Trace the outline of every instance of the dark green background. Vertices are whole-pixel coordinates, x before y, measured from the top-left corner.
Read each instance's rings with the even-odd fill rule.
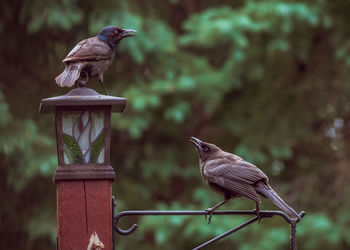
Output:
[[[198,0],[132,1],[13,0],[0,2],[0,187],[0,249],[54,249],[56,234],[55,205],[55,185],[52,180],[57,163],[53,115],[42,115],[37,112],[41,98],[65,94],[70,89],[60,89],[53,80],[63,69],[62,60],[78,41],[94,35],[104,26],[113,25],[138,30],[137,36],[122,41],[118,49],[117,58],[105,74],[105,83],[111,95],[126,97],[129,102],[124,113],[112,115],[112,145],[111,160],[117,175],[112,189],[117,201],[117,210],[144,209],[205,209],[223,199],[208,189],[200,176],[197,153],[188,141],[190,136],[196,136],[237,154],[260,167],[270,178],[270,183],[285,200],[298,211],[305,210],[307,215],[298,226],[298,249],[350,249],[350,164],[349,160],[350,134],[350,2],[345,0],[277,1],[204,1]],[[222,217],[216,216],[208,227],[203,217],[138,217],[139,228],[133,235],[116,237],[117,249],[189,249],[235,226],[245,218],[238,217]],[[215,244],[207,249],[289,249],[289,226],[282,218],[273,218],[253,225]],[[255,205],[252,201],[237,199],[228,203],[223,209],[253,209]],[[94,80],[87,85],[103,94],[103,88]],[[264,199],[262,209],[277,208],[268,200]],[[131,221],[123,220],[123,228],[130,226]]]

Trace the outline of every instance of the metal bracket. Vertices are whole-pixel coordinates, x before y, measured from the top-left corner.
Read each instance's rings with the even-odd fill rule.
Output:
[[[260,210],[258,217],[256,210],[242,210],[238,211],[230,210],[221,210],[219,211],[214,211],[213,215],[251,215],[255,216],[255,217],[228,231],[198,246],[192,250],[197,250],[205,247],[241,229],[258,220],[263,218],[270,218],[276,215],[280,216],[286,220],[290,225],[291,229],[290,234],[290,250],[297,250],[296,239],[296,224],[301,220],[291,218],[285,213],[281,211]],[[171,215],[175,216],[194,215],[209,215],[209,212],[202,210],[186,210],[188,211],[176,210],[172,211],[167,210],[163,211],[155,210],[135,210],[133,211],[123,211],[119,213],[114,217],[114,211],[113,214],[113,228],[121,235],[128,235],[132,233],[136,230],[138,226],[137,224],[133,224],[130,228],[125,230],[121,229],[118,225],[120,219],[125,216],[138,216],[142,215],[153,216],[167,216]],[[299,214],[301,218],[304,217],[305,213],[304,210]],[[113,198],[113,212],[115,207],[114,196]]]

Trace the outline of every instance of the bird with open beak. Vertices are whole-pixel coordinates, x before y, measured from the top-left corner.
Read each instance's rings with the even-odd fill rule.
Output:
[[[278,194],[272,189],[268,182],[268,177],[258,168],[252,164],[247,162],[238,156],[224,151],[215,145],[200,140],[192,136],[190,140],[193,144],[198,152],[200,160],[200,169],[202,176],[209,186],[210,188],[224,196],[224,200],[213,207],[205,210],[209,213],[208,225],[210,223],[214,211],[232,198],[247,198],[256,202],[256,211],[259,218],[259,208],[258,203],[261,203],[259,195],[269,199],[282,210],[291,216],[300,219],[299,214],[282,200]]]
[[[75,84],[84,87],[90,77],[98,77],[98,79],[104,89],[105,93],[108,94],[103,83],[103,74],[112,62],[115,56],[117,46],[121,40],[127,37],[134,36],[136,32],[135,30],[122,29],[115,26],[110,26],[103,28],[96,36],[81,41],[72,49],[63,61],[65,64],[65,70],[60,75],[55,78],[57,84],[61,87],[71,87]]]

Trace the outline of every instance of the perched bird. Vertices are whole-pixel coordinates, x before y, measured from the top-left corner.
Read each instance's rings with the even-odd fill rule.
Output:
[[[60,75],[55,78],[57,84],[61,87],[71,87],[76,83],[81,86],[85,85],[90,77],[98,77],[98,79],[107,94],[106,90],[103,83],[103,74],[104,72],[112,62],[115,56],[117,46],[121,40],[127,37],[134,36],[136,31],[134,30],[123,29],[113,26],[104,27],[96,36],[81,41],[72,49],[63,61],[65,64],[65,70]],[[82,79],[78,80],[81,76]]]
[[[210,222],[214,211],[229,200],[236,197],[243,198],[248,198],[256,202],[256,211],[259,218],[260,219],[258,203],[262,203],[258,195],[259,194],[266,198],[269,198],[276,205],[285,212],[291,216],[300,219],[299,214],[295,212],[292,208],[283,201],[280,197],[271,187],[268,182],[268,177],[258,168],[252,164],[247,162],[240,157],[222,150],[214,144],[203,142],[195,137],[191,137],[190,140],[195,146],[200,158],[200,170],[203,178],[208,184],[210,188],[224,196],[224,200],[213,207],[205,210],[209,213],[208,225]]]

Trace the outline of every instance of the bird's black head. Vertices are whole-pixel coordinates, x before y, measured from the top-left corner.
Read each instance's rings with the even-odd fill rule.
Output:
[[[115,26],[108,26],[104,28],[98,33],[97,37],[102,40],[109,44],[112,48],[114,50],[115,50],[120,41],[124,38],[132,36],[135,36],[136,31],[134,30],[125,29],[119,28]]]
[[[201,161],[205,161],[209,158],[212,157],[222,150],[221,149],[215,145],[210,143],[204,142],[194,137],[191,137],[190,140],[194,145],[195,146],[201,160]]]

